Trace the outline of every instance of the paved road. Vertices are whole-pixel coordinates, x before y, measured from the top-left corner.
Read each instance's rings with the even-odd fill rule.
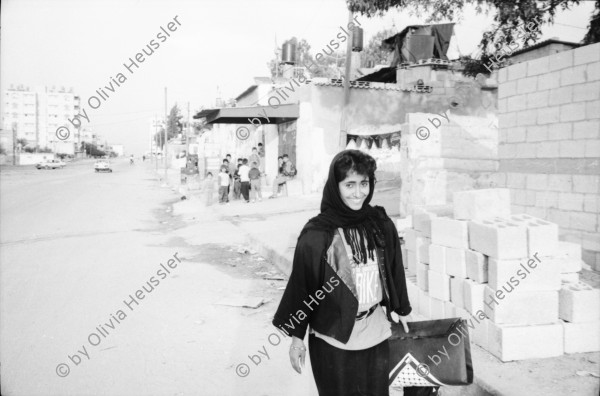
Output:
[[[257,256],[237,252],[245,238],[235,226],[207,212],[200,218],[173,217],[168,212],[178,196],[155,180],[148,164],[116,162],[112,174],[94,174],[92,161],[70,164],[63,170],[36,170],[32,167],[5,167],[0,171],[1,192],[0,257],[1,395],[313,395],[310,372],[300,376],[291,372],[287,356],[288,339],[278,345],[269,322],[281,292],[281,282],[264,280],[258,273],[275,268]],[[225,298],[244,299],[263,296],[269,302],[257,310],[218,305]],[[236,376],[236,366],[246,362],[251,373],[246,377]],[[257,363],[251,363],[249,355],[261,356],[258,349],[270,354]],[[182,203],[194,208],[194,200]]]

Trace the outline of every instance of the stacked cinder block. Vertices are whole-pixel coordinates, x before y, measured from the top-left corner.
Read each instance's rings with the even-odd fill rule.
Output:
[[[551,357],[569,353],[600,350],[600,290],[578,283],[581,266],[581,245],[558,241],[559,230],[556,224],[526,214],[510,215],[510,198],[507,189],[488,189],[454,193],[454,218],[423,213],[413,216],[413,228],[409,233],[414,239],[407,246],[407,252],[414,251],[414,265],[409,265],[409,271],[416,275],[409,288],[414,312],[431,319],[461,317],[466,319],[474,343],[484,348],[503,361]]]
[[[564,333],[564,353],[592,352],[600,350],[600,289],[594,289],[584,283],[579,282],[577,283],[565,283],[560,291],[560,298],[559,315],[562,322]]]

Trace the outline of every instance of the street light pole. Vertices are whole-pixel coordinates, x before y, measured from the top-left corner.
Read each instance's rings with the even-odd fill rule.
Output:
[[[16,122],[13,122],[12,125],[13,146],[13,165],[16,165],[16,156],[17,136],[17,126]]]
[[[187,106],[187,120],[186,139],[186,155],[187,157],[186,162],[190,157],[189,153],[189,149],[190,129],[190,104],[188,101]]]
[[[346,146],[347,134],[347,108],[350,94],[349,89],[350,89],[350,85],[351,55],[353,44],[353,36],[350,36],[347,41],[346,58],[345,73],[345,77],[343,87],[343,102],[341,114],[340,127],[340,134],[339,139],[340,150],[344,150]],[[348,21],[349,23],[348,25],[353,22],[353,12],[349,11]]]
[[[164,101],[165,110],[165,114],[164,125],[165,125],[164,132],[164,148],[163,152],[164,164],[164,173],[165,183],[167,180],[167,151],[168,135],[167,131],[168,127],[167,112],[167,87],[165,87],[164,94],[165,103]]]
[[[158,158],[157,154],[158,142],[155,142],[154,155],[155,169],[157,176],[158,174]],[[155,141],[158,134],[157,128],[158,126],[158,119],[156,113],[155,116],[154,120],[155,126]]]

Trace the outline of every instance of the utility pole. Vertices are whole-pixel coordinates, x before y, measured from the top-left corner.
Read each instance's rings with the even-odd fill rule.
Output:
[[[186,161],[190,159],[189,150],[190,128],[190,104],[191,103],[187,102],[187,120],[186,139],[186,157],[187,155]]]
[[[167,87],[165,87],[164,92],[164,97],[165,101],[164,106],[165,113],[164,124],[165,125],[164,132],[164,148],[163,152],[164,164],[164,173],[165,183],[167,180],[167,149],[168,135],[167,131],[168,127],[167,110]]]
[[[149,130],[149,149],[150,161],[152,161],[152,147],[153,135],[151,130]],[[156,124],[156,116],[153,120],[153,123]]]
[[[17,136],[17,126],[16,122],[13,122],[12,125],[13,146],[13,165],[16,165],[16,156]]]
[[[345,72],[345,76],[343,84],[343,101],[340,124],[340,141],[339,139],[340,150],[344,150],[346,146],[347,134],[347,108],[349,100],[350,92],[349,93],[350,83],[351,58],[353,43],[353,34],[347,39],[346,59]],[[349,10],[348,23],[349,25],[353,21],[353,12]]]
[[[155,169],[157,176],[158,174],[158,158],[157,154],[158,142],[156,142],[155,146],[154,155]],[[158,124],[158,119],[156,113],[155,114],[154,122],[155,124],[155,139],[158,135],[158,130],[157,132]],[[151,155],[152,153],[152,148],[151,150]]]

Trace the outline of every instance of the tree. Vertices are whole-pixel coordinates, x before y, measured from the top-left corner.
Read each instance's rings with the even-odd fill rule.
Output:
[[[106,155],[107,154],[103,151],[98,149],[96,145],[90,143],[84,142],[82,143],[83,147],[86,154],[86,155],[94,157],[101,157]]]
[[[17,146],[19,145],[23,148],[28,146],[28,140],[23,138],[18,138],[16,142]]]
[[[585,45],[600,42],[600,0],[596,0],[594,13],[592,17],[588,26],[588,31],[582,42]]]
[[[369,42],[365,47],[361,55],[362,56],[363,64],[366,66],[369,61],[372,61],[374,65],[383,64],[388,64],[388,57],[390,52],[382,47],[382,41],[387,38],[393,36],[396,32],[391,29],[386,29],[379,32],[372,37]]]
[[[182,125],[180,121],[183,117],[176,103],[171,109],[169,115],[167,119],[167,131],[168,139],[171,139],[175,137],[180,133],[182,129]]]
[[[494,12],[494,24],[483,33],[479,46],[481,53],[481,58],[489,57],[499,49],[522,48],[538,41],[540,34],[539,26],[547,23],[553,24],[557,10],[565,10],[579,4],[581,0],[545,0],[541,1],[531,0],[347,0],[348,7],[352,11],[368,17],[380,15],[393,8],[411,13],[419,16],[423,13],[429,13],[426,23],[437,22],[444,20],[457,20],[461,18],[464,6],[468,4],[475,5],[476,12],[480,14]],[[598,11],[600,7],[600,1],[596,0],[596,14],[592,17],[584,43],[588,44],[598,42]],[[528,34],[522,34],[523,27],[528,30]]]
[[[310,64],[315,63],[317,67],[311,67],[309,72],[312,77],[318,77],[335,78],[339,77],[338,68],[343,68],[345,64],[345,51],[338,51],[334,52],[330,55],[325,55],[321,61],[316,62],[310,50],[312,48],[305,39],[298,40],[295,36],[283,43],[291,42],[296,44],[296,65],[301,67],[305,64]],[[267,64],[271,73],[271,77],[282,76],[282,68],[280,64],[280,57],[281,49],[277,49],[275,58],[270,60]],[[331,52],[328,48],[327,52]]]

